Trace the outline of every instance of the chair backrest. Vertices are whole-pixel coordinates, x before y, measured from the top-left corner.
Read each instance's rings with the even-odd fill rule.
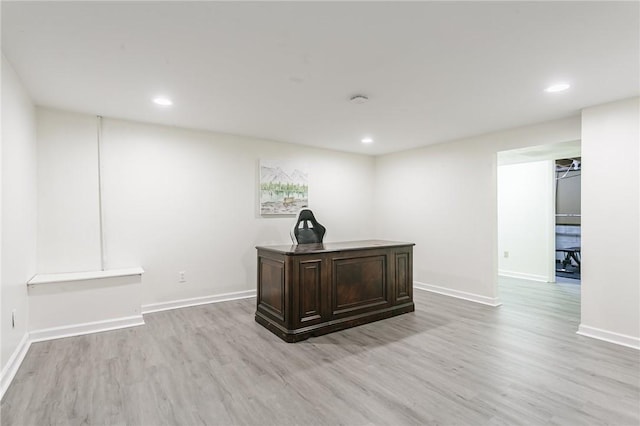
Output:
[[[292,241],[296,244],[322,243],[326,230],[324,226],[317,222],[311,210],[306,208],[304,208],[299,211],[294,225],[290,232]]]

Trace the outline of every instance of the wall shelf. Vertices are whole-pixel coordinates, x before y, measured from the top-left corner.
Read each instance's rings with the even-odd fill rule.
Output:
[[[27,286],[43,285],[48,284],[77,281],[90,280],[109,278],[142,275],[144,272],[143,268],[139,267],[133,267],[131,268],[117,269],[101,271],[90,271],[65,273],[43,274],[36,274],[32,279],[27,282]]]

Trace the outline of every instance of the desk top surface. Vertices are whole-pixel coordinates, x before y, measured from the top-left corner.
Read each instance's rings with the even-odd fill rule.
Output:
[[[380,240],[365,240],[361,241],[336,242],[324,243],[320,243],[288,245],[257,246],[257,250],[263,250],[275,252],[288,255],[298,255],[331,252],[381,248],[399,247],[406,246],[414,246],[415,243]]]

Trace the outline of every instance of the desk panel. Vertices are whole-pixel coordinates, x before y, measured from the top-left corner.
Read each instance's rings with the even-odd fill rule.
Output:
[[[345,313],[376,307],[389,303],[387,295],[387,255],[370,256],[366,255],[358,257],[332,259],[332,312],[335,317]]]
[[[258,303],[265,309],[270,311],[281,320],[284,320],[284,309],[286,304],[284,299],[285,293],[285,273],[284,262],[279,260],[275,260],[264,257],[260,259],[259,276],[262,285],[258,294]]]
[[[298,314],[301,323],[310,323],[321,319],[322,283],[322,263],[321,259],[312,259],[310,260],[304,260],[299,262],[299,306]]]

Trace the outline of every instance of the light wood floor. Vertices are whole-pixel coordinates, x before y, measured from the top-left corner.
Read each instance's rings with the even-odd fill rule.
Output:
[[[92,424],[125,425],[372,425],[436,424],[441,425],[593,424],[634,425],[640,424],[639,351],[576,335],[579,318],[579,290],[577,285],[533,283],[508,278],[501,282],[502,307],[495,308],[415,290],[416,312],[293,344],[286,344],[253,321],[254,298],[145,315],[146,326],[34,344],[1,404],[2,425]]]

